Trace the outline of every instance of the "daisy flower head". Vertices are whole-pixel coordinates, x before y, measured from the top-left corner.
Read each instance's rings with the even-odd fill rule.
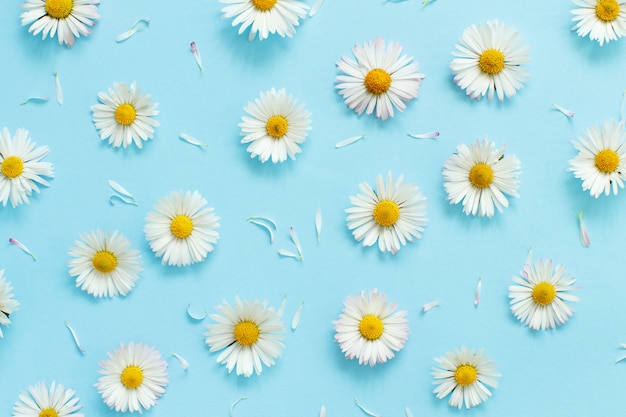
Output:
[[[371,368],[378,363],[384,363],[388,360],[393,358],[395,354],[403,348],[408,337],[409,330],[406,311],[395,311],[397,306],[395,302],[388,303],[386,295],[375,289],[368,292],[363,291],[355,296],[350,296],[345,299],[343,312],[333,324],[336,332],[334,339],[338,344],[347,359],[358,359],[359,364],[369,364]]]
[[[582,37],[589,36],[590,39],[598,42],[601,46],[606,42],[620,38],[626,34],[626,0],[573,0],[573,3],[579,7],[570,12],[575,16],[571,19],[576,23],[572,30],[577,30],[578,36]]]
[[[154,127],[159,127],[159,122],[152,118],[160,113],[157,109],[158,103],[151,103],[151,94],[142,94],[134,81],[129,87],[124,83],[114,83],[112,88],[108,88],[108,93],[98,92],[98,98],[101,102],[91,107],[93,114],[93,121],[99,132],[100,140],[107,140],[115,148],[122,146],[126,148],[133,143],[141,150],[143,142],[153,138]]]
[[[22,26],[30,25],[28,31],[36,35],[42,32],[42,39],[46,39],[49,34],[51,39],[57,34],[59,45],[65,43],[69,48],[73,45],[76,38],[89,35],[92,31],[89,29],[95,25],[95,20],[100,18],[97,7],[101,0],[25,0],[21,8],[25,11],[20,14]]]
[[[465,90],[467,95],[474,99],[479,99],[487,94],[490,101],[496,93],[500,101],[504,101],[504,96],[510,98],[515,95],[517,90],[521,89],[524,83],[529,77],[528,71],[521,65],[530,61],[528,54],[529,48],[523,41],[517,30],[496,20],[492,20],[483,25],[472,25],[464,31],[456,48],[452,53],[455,57],[450,64],[455,83],[461,88]]]
[[[362,246],[372,246],[377,242],[381,252],[397,253],[407,242],[413,242],[413,237],[420,238],[428,220],[426,210],[426,199],[416,185],[405,183],[402,175],[394,180],[390,171],[384,181],[382,175],[377,176],[375,191],[368,183],[362,182],[359,187],[362,193],[349,197],[353,206],[345,210],[347,214],[347,226],[357,241],[362,241]]]
[[[400,43],[394,42],[385,43],[383,39],[379,37],[362,45],[357,44],[352,51],[357,61],[345,55],[336,65],[343,74],[336,76],[336,88],[343,97],[348,107],[360,115],[364,112],[369,115],[375,111],[375,117],[385,120],[389,117],[394,117],[394,108],[404,112],[406,107],[405,103],[417,97],[419,88],[424,75],[418,72],[419,66],[417,62],[413,62],[413,57],[402,55],[403,47]]]
[[[20,305],[18,301],[14,299],[13,288],[10,282],[6,281],[4,274],[4,269],[0,269],[0,325],[9,326],[10,322],[9,316],[18,309]],[[1,328],[0,327],[0,339],[3,335]]]
[[[101,368],[98,372],[101,376],[95,386],[102,397],[106,405],[118,412],[140,412],[150,409],[165,392],[165,388],[169,381],[167,369],[167,362],[162,359],[160,352],[152,347],[145,346],[141,343],[135,344],[131,341],[127,346],[122,343],[119,349],[114,349],[113,353],[108,353],[109,359],[99,362]]]
[[[608,196],[612,191],[616,196],[618,188],[624,188],[624,181],[626,177],[626,146],[624,134],[624,122],[606,121],[601,127],[593,126],[587,129],[573,146],[578,150],[577,156],[570,161],[568,171],[572,171],[576,177],[582,180],[583,191],[589,190],[592,196],[597,198],[603,193]]]
[[[250,26],[249,41],[253,41],[258,33],[260,41],[268,38],[270,34],[277,34],[284,38],[285,36],[292,37],[296,31],[295,27],[299,25],[299,20],[305,18],[309,7],[306,3],[296,0],[220,0],[220,2],[228,5],[221,9],[224,19],[235,17],[231,26],[241,25],[238,31],[240,35]]]
[[[249,144],[247,150],[252,158],[258,157],[262,164],[271,158],[273,163],[285,161],[288,157],[294,160],[296,154],[301,152],[299,145],[305,141],[310,127],[310,119],[311,113],[305,110],[303,104],[298,105],[297,100],[288,95],[284,88],[277,91],[273,88],[269,91],[260,93],[260,97],[256,99],[254,103],[249,103],[244,109],[249,115],[242,117],[242,121],[239,125],[243,138],[240,143]]]
[[[84,414],[76,412],[83,407],[78,404],[79,398],[75,397],[75,391],[71,389],[67,389],[61,384],[57,384],[54,380],[48,388],[45,382],[38,383],[28,388],[29,393],[22,391],[19,396],[19,400],[15,403],[13,410],[13,417],[83,417]]]
[[[139,277],[138,275],[141,271],[139,250],[130,249],[130,241],[123,235],[116,231],[112,232],[97,230],[89,233],[79,235],[80,241],[75,241],[76,247],[70,248],[69,255],[72,259],[68,260],[69,272],[72,277],[76,277],[76,286],[96,297],[113,297],[119,295],[125,296],[134,286]]]
[[[506,147],[495,149],[495,143],[491,142],[485,137],[482,141],[476,140],[475,144],[468,145],[462,144],[458,145],[455,153],[451,155],[449,159],[445,161],[442,173],[445,181],[444,186],[451,204],[462,203],[466,215],[493,217],[495,212],[494,207],[500,212],[510,204],[506,196],[520,197],[517,192],[519,188],[520,162],[515,155],[504,155]]]
[[[219,226],[219,217],[214,214],[214,209],[206,206],[207,202],[197,191],[191,192],[177,191],[159,199],[153,208],[155,210],[147,215],[144,230],[145,235],[150,247],[157,257],[161,257],[163,264],[182,266],[204,261],[208,253],[214,250],[214,244],[219,240],[219,235],[216,230]]]
[[[225,301],[215,309],[220,313],[209,315],[215,324],[206,325],[205,341],[211,352],[223,350],[216,359],[218,363],[225,364],[229,373],[236,368],[236,374],[250,377],[254,372],[259,376],[262,371],[262,365],[269,367],[275,364],[274,359],[280,357],[284,346],[282,342],[284,329],[284,323],[280,321],[280,315],[271,307],[267,308],[267,302],[241,300],[237,295],[233,306]]]

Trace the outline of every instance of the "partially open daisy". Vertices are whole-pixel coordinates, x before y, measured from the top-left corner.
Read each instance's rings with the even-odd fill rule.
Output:
[[[42,32],[42,39],[45,39],[49,34],[52,39],[56,34],[60,45],[64,43],[69,47],[73,46],[75,38],[82,36],[86,36],[91,33],[90,27],[95,25],[94,20],[100,18],[97,7],[101,0],[25,0],[21,8],[25,10],[20,16],[22,26],[30,25],[28,31],[36,35]]]
[[[258,32],[260,42],[261,41],[268,38],[270,34],[278,34],[282,37],[292,37],[296,31],[295,27],[299,25],[299,19],[304,19],[309,8],[307,4],[303,2],[295,0],[220,0],[220,2],[229,5],[221,9],[223,13],[222,18],[226,19],[235,17],[232,23],[232,27],[241,24],[238,33],[241,34],[250,26],[249,41],[254,40]]]
[[[124,149],[133,143],[141,149],[144,141],[152,139],[154,132],[154,127],[159,127],[159,122],[152,118],[160,113],[157,109],[158,103],[151,103],[151,95],[142,93],[134,81],[129,87],[124,83],[114,83],[113,88],[109,88],[108,93],[98,92],[98,97],[101,103],[91,106],[95,126],[99,131],[99,135],[102,141],[108,139],[108,143],[117,148],[122,145]]]
[[[368,183],[363,182],[359,186],[362,193],[349,197],[353,206],[345,210],[347,214],[347,226],[352,232],[355,240],[362,241],[363,246],[373,246],[377,241],[380,251],[395,254],[408,242],[412,242],[414,237],[419,239],[428,221],[426,211],[426,199],[416,185],[405,183],[402,175],[395,180],[390,171],[384,181],[382,175],[377,176],[375,191]]]
[[[0,325],[6,326],[10,326],[10,321],[9,316],[18,309],[20,305],[18,301],[14,299],[13,288],[10,282],[7,281],[4,275],[4,269],[0,269]],[[0,339],[4,336],[1,328],[0,327]]]
[[[154,211],[147,214],[144,232],[151,248],[157,257],[161,257],[163,264],[182,266],[204,261],[208,253],[214,250],[214,245],[220,237],[216,230],[220,225],[218,221],[220,218],[214,214],[214,208],[206,207],[207,201],[196,191],[179,192],[172,192],[169,196],[160,198],[154,206]]]
[[[614,195],[618,193],[618,188],[624,188],[624,182],[626,178],[626,145],[624,133],[624,122],[606,121],[601,127],[593,126],[587,129],[573,146],[578,150],[577,156],[569,162],[570,166],[567,170],[573,172],[576,178],[582,179],[582,187],[584,191],[589,190],[591,195],[597,198],[603,193],[608,196],[612,190]]]
[[[96,297],[111,297],[119,295],[125,296],[134,286],[139,277],[138,275],[141,271],[139,250],[130,249],[130,241],[123,235],[116,231],[112,232],[97,230],[86,234],[79,234],[80,240],[75,241],[76,246],[70,249],[69,254],[73,259],[68,261],[70,275],[76,278],[76,286]]]
[[[354,110],[360,115],[364,112],[369,115],[376,110],[375,117],[385,120],[389,117],[394,117],[394,107],[402,112],[407,107],[405,103],[417,97],[419,88],[424,75],[418,72],[419,66],[417,62],[413,62],[413,58],[402,54],[403,47],[400,43],[394,42],[387,43],[381,38],[377,38],[362,45],[357,44],[352,50],[356,60],[344,55],[337,65],[342,74],[336,77],[336,86],[349,108]]]
[[[242,138],[241,143],[249,143],[247,150],[252,158],[258,157],[260,161],[264,163],[271,158],[273,163],[282,162],[288,158],[295,159],[296,154],[301,152],[300,146],[306,139],[308,130],[310,130],[310,119],[311,113],[305,110],[303,104],[298,105],[296,100],[291,95],[287,95],[284,88],[277,91],[273,88],[269,91],[260,93],[260,97],[256,99],[254,103],[250,103],[243,109],[251,116],[243,116],[240,125]]]
[[[209,315],[215,324],[206,325],[207,330],[205,342],[210,348],[210,353],[222,350],[217,359],[218,363],[225,364],[229,373],[236,368],[236,374],[248,377],[255,373],[260,376],[262,369],[262,365],[269,367],[275,364],[274,359],[280,357],[284,346],[281,341],[283,337],[284,327],[277,312],[265,302],[242,300],[236,295],[234,305],[230,306],[229,302],[223,301],[222,305],[216,306],[216,310],[221,314]]]
[[[527,71],[522,65],[530,61],[528,54],[529,48],[523,41],[517,30],[496,20],[491,20],[485,25],[472,25],[464,31],[456,48],[452,53],[456,57],[451,62],[450,67],[454,76],[454,82],[472,98],[479,99],[487,94],[490,101],[493,97],[495,92],[501,102],[505,96],[509,98],[516,94],[517,90],[522,88],[529,75]]]
[[[519,188],[520,163],[515,155],[504,155],[506,146],[496,150],[495,143],[491,142],[486,137],[481,141],[477,139],[475,144],[469,145],[461,144],[457,146],[456,151],[449,159],[445,161],[443,170],[444,186],[451,204],[462,203],[466,215],[474,215],[491,217],[495,214],[494,205],[500,213],[504,207],[508,207],[509,202],[505,194],[510,196],[519,197],[517,192]]]
[[[579,7],[570,12],[575,16],[571,19],[576,23],[572,30],[577,30],[578,36],[582,37],[589,36],[590,39],[596,41],[602,46],[604,42],[608,42],[612,40],[616,40],[626,34],[626,0],[573,0],[573,3]]]
[[[83,417],[84,414],[76,412],[83,407],[78,404],[79,398],[75,397],[75,391],[72,389],[67,389],[61,384],[57,384],[54,380],[48,388],[45,382],[38,383],[28,388],[29,393],[22,391],[19,396],[19,400],[15,403],[13,410],[13,417]]]
[[[101,376],[95,386],[102,397],[106,405],[118,412],[141,412],[150,409],[165,392],[165,388],[169,381],[167,369],[167,362],[162,359],[160,352],[152,347],[145,346],[141,343],[135,344],[131,341],[127,346],[122,343],[119,349],[115,349],[113,353],[108,353],[109,359],[99,362],[101,368],[98,372]]]
[[[347,297],[344,301],[344,309],[338,320],[333,322],[336,332],[334,339],[338,344],[347,359],[358,359],[359,364],[367,364],[373,366],[393,358],[395,354],[403,348],[408,337],[409,330],[406,311],[395,311],[397,306],[395,302],[388,303],[386,295],[375,289],[368,292],[363,291],[357,295]]]
[[[501,375],[496,372],[497,366],[481,350],[477,351],[462,346],[460,350],[455,348],[452,352],[447,352],[444,357],[434,358],[438,365],[431,373],[435,379],[433,384],[438,386],[433,391],[441,400],[450,394],[449,405],[461,409],[463,405],[468,409],[476,406],[487,400],[492,394],[487,387],[497,388],[497,379]]]
[[[35,148],[36,144],[30,140],[27,130],[18,128],[13,139],[5,126],[0,133],[0,200],[5,207],[9,200],[13,208],[22,204],[29,204],[29,197],[34,192],[40,193],[38,185],[50,186],[44,177],[54,178],[53,166],[51,163],[41,161],[49,152],[49,148],[45,146]]]

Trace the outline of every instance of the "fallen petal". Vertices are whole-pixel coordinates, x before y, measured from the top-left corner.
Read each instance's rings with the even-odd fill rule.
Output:
[[[408,133],[407,135],[415,139],[432,139],[436,138],[441,134],[438,132],[430,132],[432,133],[414,134]]]
[[[346,139],[339,142],[334,146],[337,148],[342,148],[349,145],[354,143],[366,137],[364,136],[366,135],[359,135],[361,136],[357,136]]]
[[[65,324],[69,331],[77,348],[81,353],[85,353],[85,351],[81,346],[78,340],[78,338],[74,330],[69,324],[66,320],[65,323]]]
[[[571,111],[562,107],[562,106],[556,104],[552,104],[553,109],[554,108],[566,116],[572,118],[574,117],[574,112]]]
[[[434,308],[440,305],[441,304],[440,301],[433,301],[423,305],[421,309],[424,313],[429,311]]]
[[[315,225],[316,229],[317,241],[320,242],[321,233],[322,225],[322,213],[321,208],[317,208],[316,210],[315,217]]]
[[[59,105],[63,104],[64,98],[63,100],[63,95],[61,86],[58,74],[58,72],[55,72],[55,77],[56,93],[57,101]]]
[[[31,102],[45,102],[49,101],[50,97],[48,96],[33,96],[35,97],[30,97],[20,103],[20,105],[25,105]]]
[[[30,256],[31,256],[34,261],[36,261],[37,260],[34,254],[23,244],[17,240],[12,238],[9,238],[9,242],[14,245],[21,249],[24,252]]]
[[[304,303],[304,301],[302,301],[300,305],[294,314],[291,325],[292,330],[295,330],[297,327],[299,323],[303,307]]]
[[[194,320],[198,321],[202,321],[203,320],[207,317],[208,313],[209,312],[205,310],[203,315],[201,315],[197,313],[192,312],[191,305],[192,304],[188,304],[187,308],[187,312],[188,316]]]
[[[179,136],[180,139],[190,144],[195,145],[201,147],[207,147],[208,145],[198,140],[191,136],[184,133],[180,133]]]
[[[174,356],[179,361],[181,366],[184,370],[188,369],[189,365],[188,361],[186,360],[181,356],[177,354],[172,352],[172,356]]]

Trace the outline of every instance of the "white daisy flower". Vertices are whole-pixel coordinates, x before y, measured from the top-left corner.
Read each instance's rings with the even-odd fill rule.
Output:
[[[238,32],[240,35],[250,26],[249,41],[254,40],[258,32],[260,41],[268,38],[270,34],[278,34],[282,37],[292,37],[296,31],[295,27],[299,25],[299,19],[304,19],[309,8],[304,2],[293,0],[220,0],[220,2],[229,5],[221,9],[224,19],[235,17],[232,23],[232,27],[241,24]]]
[[[236,367],[236,374],[250,377],[255,371],[258,376],[262,371],[262,365],[269,367],[275,364],[274,359],[280,357],[284,346],[281,342],[283,338],[284,326],[277,312],[272,307],[268,308],[266,302],[241,300],[236,295],[234,306],[231,306],[225,301],[215,309],[221,314],[213,314],[209,316],[217,323],[206,325],[207,330],[205,342],[210,348],[210,352],[215,352],[224,349],[217,358],[218,363],[225,364],[229,373]]]
[[[160,352],[152,347],[145,346],[141,343],[135,344],[131,342],[126,346],[122,343],[119,349],[115,349],[113,353],[108,353],[109,359],[99,362],[102,368],[98,372],[101,376],[95,386],[102,397],[106,405],[118,412],[140,412],[150,409],[165,392],[165,388],[169,381],[167,369],[167,362],[162,359]]]
[[[102,104],[97,104],[91,107],[95,126],[99,131],[99,135],[102,141],[108,138],[108,143],[117,148],[121,146],[125,148],[133,143],[141,149],[144,141],[152,139],[154,132],[154,127],[158,127],[160,123],[152,118],[160,113],[157,109],[158,103],[151,103],[151,94],[141,94],[134,81],[129,87],[124,83],[114,83],[113,88],[109,88],[108,93],[98,92],[98,97]]]
[[[71,389],[66,389],[62,384],[58,384],[53,380],[49,389],[44,381],[28,387],[29,393],[22,391],[19,396],[19,401],[16,402],[13,411],[13,417],[64,417],[68,416],[75,417],[84,417],[84,414],[75,412],[82,408],[82,405],[78,405],[79,398],[75,397],[75,391]]]
[[[576,178],[581,178],[583,191],[589,190],[592,196],[597,198],[603,193],[608,196],[612,190],[614,194],[618,194],[618,187],[623,189],[626,178],[626,146],[624,132],[624,122],[606,121],[601,127],[593,126],[589,128],[578,139],[580,143],[572,143],[578,151],[577,157],[569,161],[570,166],[567,170],[573,172]]]
[[[45,146],[35,148],[36,144],[30,140],[27,130],[18,128],[13,139],[5,126],[0,133],[0,200],[5,207],[9,200],[13,208],[22,204],[29,204],[29,197],[34,192],[40,193],[37,185],[50,186],[44,177],[50,178],[54,177],[53,167],[52,163],[40,161],[49,154],[49,148]]]
[[[451,352],[447,352],[444,357],[434,358],[439,367],[432,370],[431,374],[435,379],[433,384],[438,386],[433,391],[440,400],[451,394],[448,405],[461,409],[463,405],[468,409],[476,406],[487,400],[491,396],[491,392],[487,387],[497,388],[497,378],[502,376],[496,372],[497,366],[484,354],[482,349],[478,351],[468,349],[463,345],[460,350],[456,349]]]
[[[306,141],[307,131],[311,129],[310,124],[311,113],[305,110],[303,104],[297,105],[297,100],[293,99],[291,95],[287,95],[284,88],[277,91],[273,88],[269,91],[260,93],[260,98],[256,99],[254,103],[250,103],[243,109],[251,116],[243,116],[240,125],[242,138],[241,143],[249,143],[247,150],[252,158],[258,157],[260,161],[264,163],[271,158],[273,163],[282,162],[288,158],[295,159],[296,154],[302,152],[298,145]]]
[[[336,77],[336,86],[349,108],[354,110],[360,115],[364,112],[369,115],[376,110],[375,117],[385,120],[389,117],[394,117],[394,107],[401,111],[405,111],[406,103],[417,97],[419,88],[424,75],[418,72],[419,66],[417,62],[413,62],[413,58],[402,54],[403,47],[400,43],[392,42],[387,43],[381,38],[377,38],[362,45],[357,44],[352,51],[357,61],[345,56],[337,63],[337,67],[343,74]]]
[[[19,309],[20,305],[18,301],[14,299],[13,288],[10,282],[8,282],[4,276],[4,269],[0,269],[0,325],[9,326],[10,322],[9,316],[14,312]],[[0,330],[0,338],[3,338],[3,333],[1,327]]]
[[[573,0],[573,3],[579,7],[570,12],[575,16],[571,19],[576,23],[572,30],[577,30],[578,36],[582,37],[589,36],[590,39],[599,42],[600,46],[605,42],[618,39],[626,34],[626,0]]]
[[[214,244],[219,240],[219,235],[216,230],[220,225],[218,221],[221,218],[214,214],[214,208],[206,207],[207,201],[196,191],[179,192],[172,192],[169,196],[160,198],[154,206],[154,211],[147,214],[144,232],[151,248],[157,257],[161,257],[163,264],[182,266],[204,261],[208,253],[214,250]]]
[[[521,65],[530,61],[528,54],[529,48],[523,41],[517,30],[494,19],[481,26],[472,25],[464,31],[456,48],[452,53],[455,57],[450,65],[454,78],[454,82],[460,87],[472,98],[479,99],[487,94],[490,101],[496,92],[500,101],[504,101],[504,95],[509,98],[516,94],[517,90],[522,88],[524,83],[529,77],[527,70]]]
[[[49,34],[51,39],[57,34],[59,45],[64,43],[69,47],[73,46],[75,38],[82,36],[88,36],[91,32],[90,27],[95,25],[95,20],[100,18],[97,7],[101,0],[25,0],[21,8],[25,10],[20,16],[22,26],[30,25],[28,31],[36,35],[42,32],[42,39],[46,39]]]
[[[116,231],[112,232],[98,230],[85,234],[79,234],[81,241],[75,241],[76,247],[71,248],[68,254],[74,259],[68,261],[70,275],[76,278],[76,286],[96,297],[113,297],[119,295],[125,296],[134,286],[139,277],[138,275],[142,270],[140,266],[140,252],[135,249],[130,250],[130,241],[123,235]]]
[[[405,184],[403,175],[394,180],[390,171],[385,182],[380,174],[376,179],[376,191],[368,184],[364,182],[359,185],[362,193],[349,197],[353,206],[345,210],[347,214],[347,226],[352,232],[356,241],[363,241],[363,246],[373,246],[377,241],[380,251],[394,254],[409,241],[413,242],[413,237],[420,238],[428,220],[426,216],[426,199],[415,184]]]
[[[483,216],[491,217],[495,214],[494,205],[500,213],[504,207],[508,207],[509,202],[505,194],[514,197],[519,197],[517,192],[519,188],[520,162],[515,155],[504,156],[505,146],[496,150],[495,143],[491,142],[485,137],[482,141],[476,140],[475,144],[468,146],[463,144],[457,145],[456,152],[449,159],[445,161],[443,170],[444,186],[451,204],[462,203],[466,215]]]
[[[387,303],[387,295],[380,293],[375,289],[367,293],[363,291],[358,295],[347,297],[344,301],[344,309],[338,320],[333,322],[336,332],[334,339],[339,345],[346,358],[351,359],[357,358],[360,364],[368,364],[372,367],[378,363],[384,363],[388,360],[393,358],[395,354],[403,348],[408,337],[409,330],[406,311],[395,312],[397,306],[395,302]]]

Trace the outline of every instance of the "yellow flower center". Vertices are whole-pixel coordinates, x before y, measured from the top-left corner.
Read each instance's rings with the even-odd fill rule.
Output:
[[[21,175],[24,169],[24,165],[22,159],[16,156],[9,156],[2,161],[0,168],[3,175],[8,178],[15,178]]]
[[[133,105],[126,103],[120,105],[116,108],[114,117],[119,124],[126,126],[131,125],[135,121],[136,117],[136,110]]]
[[[379,95],[385,93],[390,87],[392,80],[390,74],[384,70],[379,68],[376,68],[369,71],[366,75],[364,79],[364,83],[366,88],[368,92],[375,95]]]
[[[254,344],[258,341],[260,333],[259,328],[257,324],[251,321],[246,320],[239,323],[235,326],[234,332],[234,336],[237,342],[241,345],[246,346],[250,346]]]
[[[544,306],[550,304],[554,299],[556,295],[556,289],[551,283],[547,282],[541,282],[536,284],[532,290],[532,297],[536,303]]]
[[[283,137],[287,133],[288,129],[288,122],[286,118],[279,115],[270,117],[266,124],[266,133],[275,139],[279,139]]]
[[[610,22],[615,20],[619,16],[620,10],[620,6],[616,0],[599,0],[597,4],[595,9],[596,15],[599,19],[606,22]]]
[[[473,365],[465,364],[458,367],[457,368],[454,376],[455,380],[459,385],[464,387],[472,384],[476,381],[477,377],[477,370]]]
[[[374,208],[373,213],[374,220],[380,225],[386,227],[394,225],[398,220],[400,216],[400,210],[398,206],[394,201],[388,200],[383,200],[378,202]]]
[[[504,54],[500,51],[496,49],[487,49],[480,55],[479,62],[479,67],[481,70],[483,72],[490,75],[494,75],[500,73],[504,69],[505,65],[505,59]]]
[[[192,234],[193,230],[193,222],[188,216],[184,215],[177,215],[171,222],[170,226],[170,230],[172,234],[176,237],[180,239],[184,239],[188,237]]]
[[[71,13],[73,8],[73,0],[45,0],[45,9],[47,14],[51,17],[57,19],[64,19],[68,17]]]
[[[366,339],[371,341],[379,339],[383,335],[384,325],[380,318],[372,314],[364,315],[359,324],[359,330],[362,336]]]
[[[58,415],[57,411],[53,408],[44,408],[46,409],[42,409],[38,415],[38,417],[58,417]]]
[[[494,177],[493,169],[488,165],[484,163],[478,163],[471,168],[469,174],[469,180],[471,184],[478,188],[486,188],[490,186],[493,181]]]
[[[609,173],[613,172],[618,168],[620,161],[618,154],[613,150],[609,149],[605,149],[595,154],[595,165],[598,169],[600,171],[604,173]]]
[[[133,365],[126,367],[123,371],[121,375],[121,381],[124,386],[129,389],[135,389],[141,386],[144,377],[143,372],[139,367]]]
[[[109,273],[116,269],[117,265],[117,260],[116,256],[112,253],[106,250],[103,250],[98,252],[93,256],[92,260],[92,264],[94,268],[98,271],[102,273]]]
[[[251,0],[253,5],[259,10],[263,11],[267,11],[273,8],[277,1],[278,0]]]

